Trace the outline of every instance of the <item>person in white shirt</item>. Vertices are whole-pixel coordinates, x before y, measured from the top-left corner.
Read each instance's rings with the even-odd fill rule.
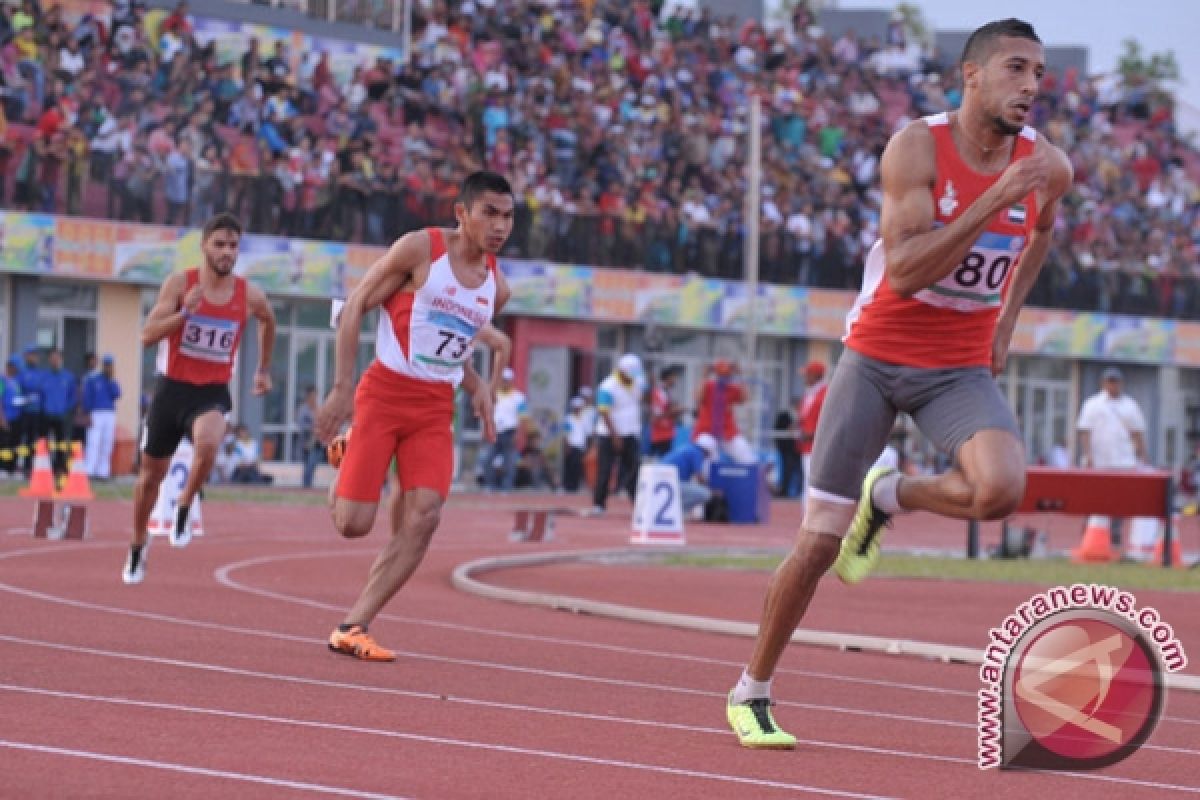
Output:
[[[583,472],[583,462],[591,427],[586,427],[587,419],[585,413],[587,406],[582,396],[574,396],[570,402],[570,409],[563,422],[565,451],[562,478],[562,488],[568,492],[574,492],[578,490]]]
[[[1147,462],[1145,435],[1146,423],[1141,409],[1133,398],[1123,393],[1123,376],[1119,369],[1111,367],[1103,372],[1103,389],[1084,401],[1077,423],[1080,453],[1080,466],[1087,468],[1132,468]]]
[[[501,382],[496,394],[493,416],[497,438],[486,453],[484,464],[484,485],[489,488],[511,491],[514,486],[517,454],[516,437],[522,421],[527,418],[526,396],[514,384],[515,374],[511,368],[505,367],[501,375]],[[496,470],[497,459],[501,461],[500,470]]]
[[[1135,400],[1123,392],[1123,377],[1121,371],[1113,366],[1104,370],[1102,377],[1102,390],[1088,398],[1083,404],[1077,423],[1081,467],[1097,469],[1129,469],[1148,463],[1145,436],[1146,424],[1143,413]],[[1120,546],[1121,519],[1114,519],[1111,528],[1113,546]]]
[[[594,394],[592,388],[587,386],[580,387],[578,395],[584,402],[581,412],[582,420],[587,442],[585,449],[589,446],[596,431],[597,418],[597,410],[594,403]]]
[[[628,352],[618,360],[617,369],[600,384],[597,394],[598,419],[596,433],[598,445],[596,482],[593,488],[594,514],[604,513],[613,467],[620,461],[618,472],[620,479],[617,490],[625,489],[632,500],[635,494],[640,452],[642,384],[637,380],[643,373],[641,361],[637,355]]]

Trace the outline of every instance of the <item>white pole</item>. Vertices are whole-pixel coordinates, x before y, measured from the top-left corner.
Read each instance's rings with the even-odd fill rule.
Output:
[[[404,65],[406,69],[412,65],[412,16],[413,10],[412,6],[413,0],[397,0],[397,2],[403,2],[402,38],[404,49]]]
[[[746,363],[749,368],[751,398],[750,443],[757,449],[758,444],[761,390],[757,366],[756,350],[757,330],[757,299],[759,264],[759,223],[761,204],[761,98],[755,93],[750,99],[749,120],[748,153],[746,168],[744,263],[744,279],[747,295],[745,314],[745,341]]]

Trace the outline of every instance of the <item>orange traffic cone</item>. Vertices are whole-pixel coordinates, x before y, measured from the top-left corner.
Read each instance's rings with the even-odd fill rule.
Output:
[[[1111,522],[1108,517],[1093,515],[1088,517],[1086,527],[1079,548],[1071,551],[1071,560],[1077,563],[1083,563],[1110,562],[1118,559],[1111,545]]]
[[[90,500],[95,498],[90,486],[82,455],[82,448],[78,442],[74,442],[72,448],[72,458],[70,470],[66,482],[62,491],[55,494],[55,498],[64,499]]]
[[[35,452],[33,469],[29,486],[20,490],[19,494],[24,497],[53,498],[55,489],[54,476],[45,438],[37,440]]]
[[[1187,566],[1184,564],[1180,537],[1179,515],[1175,515],[1173,522],[1173,533],[1170,554],[1172,567],[1183,569]],[[1149,564],[1159,566],[1163,565],[1164,545],[1164,536],[1160,536],[1154,547],[1152,559]]]

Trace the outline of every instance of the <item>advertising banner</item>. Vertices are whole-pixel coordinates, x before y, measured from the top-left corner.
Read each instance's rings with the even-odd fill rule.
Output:
[[[506,314],[613,323],[625,323],[732,332],[743,330],[751,307],[745,284],[694,275],[681,276],[503,258],[498,261],[512,291]],[[159,285],[170,273],[202,264],[199,230],[17,212],[0,212],[0,272]],[[1200,366],[1200,323],[1084,312],[1030,308],[1023,310],[1013,337],[1011,353],[1081,359]],[[242,238],[237,271],[276,296],[344,298],[386,249],[376,247],[248,234]],[[855,296],[854,292],[760,284],[754,306],[759,334],[829,340],[841,339]]]

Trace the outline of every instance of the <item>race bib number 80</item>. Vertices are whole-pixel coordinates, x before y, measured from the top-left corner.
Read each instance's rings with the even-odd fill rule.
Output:
[[[967,312],[983,311],[1001,306],[1003,298],[1003,289],[1025,245],[1025,237],[1008,235],[985,231],[955,270],[934,285],[915,294],[916,299],[927,304]]]
[[[189,357],[210,362],[226,364],[231,364],[238,327],[236,321],[200,316],[192,316],[185,322],[180,347],[180,353]]]

